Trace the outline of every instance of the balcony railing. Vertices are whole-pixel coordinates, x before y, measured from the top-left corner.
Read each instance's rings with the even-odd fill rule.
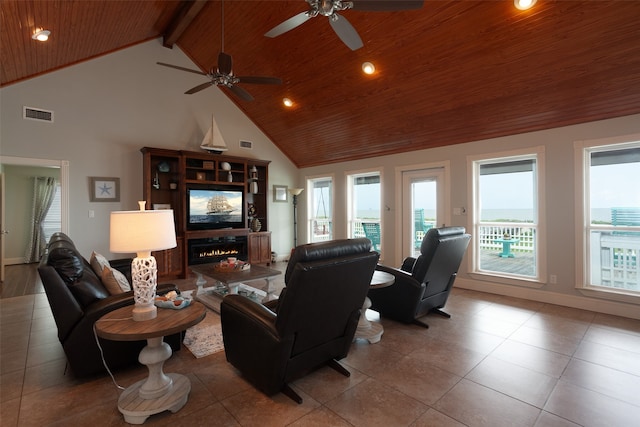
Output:
[[[525,223],[492,223],[489,225],[479,225],[479,245],[481,249],[486,249],[499,251],[502,250],[502,243],[498,241],[504,238],[505,234],[515,241],[511,245],[511,252],[527,252],[531,253],[535,252],[535,233],[536,229],[529,224]]]
[[[311,219],[310,222],[311,238],[311,242],[316,242],[327,241],[332,239],[332,219]]]
[[[640,233],[632,232],[602,231],[591,231],[591,256],[590,260],[591,266],[591,283],[599,286],[636,291],[640,291],[640,272],[638,263],[640,252]]]
[[[479,270],[488,272],[503,273],[507,275],[522,276],[532,278],[536,277],[536,228],[529,223],[493,222],[479,225],[477,235],[473,237],[477,239],[480,251],[479,258]],[[503,241],[507,235],[510,239],[509,250],[513,257],[503,257],[504,253]]]
[[[537,229],[528,223],[496,223],[479,225],[477,236],[480,252],[480,266],[481,270],[512,275],[521,275],[535,278],[536,266],[536,235]],[[631,290],[640,291],[640,233],[600,232],[592,234],[592,255],[591,259],[592,283],[600,286]],[[499,240],[504,238],[505,234],[509,235],[514,242],[510,245],[510,249],[516,258],[503,258],[499,256],[503,249],[502,244]],[[354,237],[366,237],[362,226],[362,220],[355,220],[352,224],[354,232]],[[318,221],[319,230],[324,230],[325,225],[330,230],[331,222],[327,220],[326,224]],[[319,234],[314,236],[320,242],[322,238],[329,239],[328,234]],[[375,220],[367,220],[363,222],[380,222]],[[415,251],[419,250],[418,244]]]

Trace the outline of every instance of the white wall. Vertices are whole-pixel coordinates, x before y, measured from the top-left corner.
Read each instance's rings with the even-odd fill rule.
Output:
[[[481,281],[469,275],[470,266],[468,252],[455,285],[491,292],[634,317],[640,319],[640,308],[634,304],[617,303],[585,296],[576,289],[576,249],[574,193],[580,190],[579,183],[574,182],[574,141],[606,138],[640,133],[640,114],[624,117],[529,133],[395,155],[302,169],[299,173],[298,183],[303,185],[306,177],[327,174],[335,174],[335,203],[336,209],[346,205],[346,185],[345,172],[378,167],[382,168],[384,178],[382,203],[392,209],[383,211],[383,258],[385,264],[399,266],[401,262],[401,254],[396,251],[399,246],[395,232],[395,225],[400,219],[400,206],[396,205],[396,194],[400,193],[401,183],[396,181],[395,172],[397,168],[427,163],[450,162],[450,195],[451,207],[466,207],[468,213],[470,208],[467,169],[467,156],[539,146],[545,146],[546,175],[547,239],[549,243],[542,256],[546,257],[548,273],[557,276],[557,285],[546,284],[540,289],[503,285],[490,280]],[[304,242],[307,232],[306,225],[306,191],[301,196],[299,216],[300,236]],[[346,218],[337,211],[335,215],[334,234],[337,239],[346,237],[347,227]],[[471,230],[470,216],[454,216],[449,212],[446,224],[464,226]]]
[[[142,196],[142,155],[139,150],[145,146],[200,151],[199,146],[213,113],[229,148],[228,154],[271,161],[269,189],[274,184],[293,186],[296,168],[220,89],[212,88],[194,95],[184,95],[185,90],[203,81],[201,76],[157,66],[157,60],[195,69],[194,64],[177,48],[165,49],[158,39],[0,89],[0,149],[2,156],[65,160],[69,160],[70,204],[70,235],[81,252],[88,255],[94,250],[116,257],[109,253],[109,216],[111,211],[137,209],[137,202]],[[269,227],[273,234],[272,246],[277,253],[288,253],[293,241],[291,205],[271,204],[269,208]],[[89,203],[89,180],[90,176],[120,177],[122,200],[118,203]],[[22,106],[54,110],[54,123],[43,123],[22,118]],[[253,150],[239,148],[239,139],[253,142]],[[95,212],[95,218],[88,218],[89,209]]]

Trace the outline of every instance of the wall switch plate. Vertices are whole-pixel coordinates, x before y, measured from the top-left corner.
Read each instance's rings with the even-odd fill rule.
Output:
[[[94,218],[95,214],[94,210],[89,210],[88,213],[88,217],[90,218]]]

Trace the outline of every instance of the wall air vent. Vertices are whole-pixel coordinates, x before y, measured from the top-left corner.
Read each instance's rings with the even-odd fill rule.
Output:
[[[252,149],[253,145],[254,144],[250,141],[246,141],[240,140],[239,142],[239,146],[242,148],[248,149]]]
[[[54,115],[53,111],[51,111],[29,107],[23,106],[23,119],[27,119],[41,121],[51,123],[53,123],[54,119]]]

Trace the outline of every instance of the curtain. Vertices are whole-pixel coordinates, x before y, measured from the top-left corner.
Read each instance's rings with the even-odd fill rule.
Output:
[[[52,177],[34,177],[33,205],[31,219],[31,229],[28,247],[25,256],[25,263],[38,262],[43,254],[47,243],[44,236],[43,222],[46,217],[55,195],[56,189],[56,180]]]

